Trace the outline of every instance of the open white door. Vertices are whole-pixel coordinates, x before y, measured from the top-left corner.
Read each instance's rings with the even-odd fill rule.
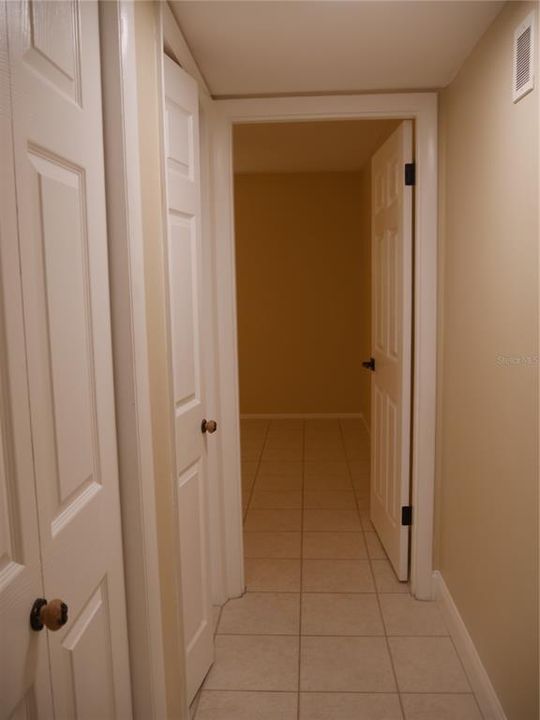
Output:
[[[405,165],[413,161],[412,121],[404,121],[372,158],[372,359],[374,363],[371,382],[371,519],[400,581],[408,579],[409,529],[406,517],[402,517],[402,509],[409,507],[410,483],[411,353],[412,312],[412,186],[405,184]]]
[[[199,122],[198,87],[196,81],[168,57],[164,55],[164,109],[168,231],[169,309],[171,334],[176,460],[176,494],[177,498],[180,574],[182,581],[183,624],[187,670],[187,690],[189,703],[193,699],[213,661],[213,640],[209,569],[207,462],[208,432],[202,432],[206,409],[201,334],[202,282],[201,217],[199,143]]]
[[[2,717],[32,717],[130,719],[131,703],[118,486],[110,327],[101,100],[100,51],[97,2],[60,2],[7,2],[9,59],[1,74],[10,74],[13,141],[11,171],[16,197],[17,228],[12,221],[9,236],[2,234],[2,277],[8,364],[2,380],[2,431],[7,519],[0,578],[1,632],[8,632],[7,643],[2,642]],[[58,632],[29,630],[29,616],[33,601],[40,596],[47,599],[60,598],[68,605],[68,621]],[[3,155],[3,174],[11,158]],[[42,682],[45,656],[47,683]]]

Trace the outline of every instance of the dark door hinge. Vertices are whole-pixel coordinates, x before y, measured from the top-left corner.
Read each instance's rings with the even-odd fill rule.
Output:
[[[401,526],[412,526],[412,506],[402,506],[402,511]]]
[[[406,163],[404,167],[404,177],[406,186],[414,186],[416,183],[416,167],[415,163]]]

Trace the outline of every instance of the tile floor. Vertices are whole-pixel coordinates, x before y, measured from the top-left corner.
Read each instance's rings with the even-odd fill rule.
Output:
[[[245,550],[246,594],[216,610],[216,658],[198,699],[195,720],[481,720],[482,716],[437,606],[412,599],[406,585],[397,581],[369,518],[369,438],[360,420],[254,421],[242,422],[243,493],[245,518]]]

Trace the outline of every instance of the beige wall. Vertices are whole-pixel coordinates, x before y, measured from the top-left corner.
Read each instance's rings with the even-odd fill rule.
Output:
[[[162,609],[168,718],[183,718],[185,705],[183,640],[177,593],[177,569],[176,534],[173,517],[175,502],[173,495],[175,471],[172,451],[173,443],[170,421],[170,394],[166,336],[164,256],[162,217],[162,191],[160,161],[160,128],[157,56],[156,52],[157,30],[157,3],[143,1],[135,3],[135,24],[139,105],[142,210],[145,253],[146,304],[149,344],[150,385],[154,460],[156,483],[156,502],[160,572],[162,591],[161,605]]]
[[[514,106],[511,95],[513,31],[533,4],[508,3],[470,56],[452,85],[441,93],[440,112],[441,154],[441,299],[439,423],[438,436],[438,558],[441,571],[510,720],[537,720],[538,716],[538,586],[537,363],[524,359],[538,353],[538,89]],[[501,358],[516,358],[516,363]]]
[[[361,368],[361,362],[370,352],[370,172],[358,173],[306,173],[237,175],[235,179],[235,204],[240,381],[241,413],[362,413],[369,417],[369,373]]]

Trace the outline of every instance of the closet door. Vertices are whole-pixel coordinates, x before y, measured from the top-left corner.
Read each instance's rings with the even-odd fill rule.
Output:
[[[187,671],[187,688],[189,703],[193,699],[213,660],[212,612],[210,594],[208,524],[207,445],[213,425],[202,425],[206,415],[202,341],[202,273],[198,87],[195,81],[168,57],[164,55],[164,83],[165,155],[168,225],[169,308],[174,401],[171,409],[174,416],[176,460],[176,486],[180,576],[182,580],[183,623]]]
[[[44,717],[71,718],[131,718],[131,707],[116,448],[107,255],[101,96],[100,46],[97,2],[7,2],[7,10],[19,248],[28,391],[43,587],[39,594],[47,599],[60,598],[68,607],[68,622],[56,632],[44,629],[31,638],[33,645],[48,645],[54,715],[38,710]],[[26,607],[22,619],[26,635],[30,606]],[[27,657],[26,672],[32,673],[31,657]]]
[[[11,104],[7,55],[6,4],[0,3],[0,145],[2,152],[0,167],[0,688],[0,719],[34,717],[38,706],[43,717],[53,717],[52,698],[50,690],[47,642],[30,628],[29,613],[35,599],[43,594],[29,405],[20,272],[14,166],[13,161]]]

